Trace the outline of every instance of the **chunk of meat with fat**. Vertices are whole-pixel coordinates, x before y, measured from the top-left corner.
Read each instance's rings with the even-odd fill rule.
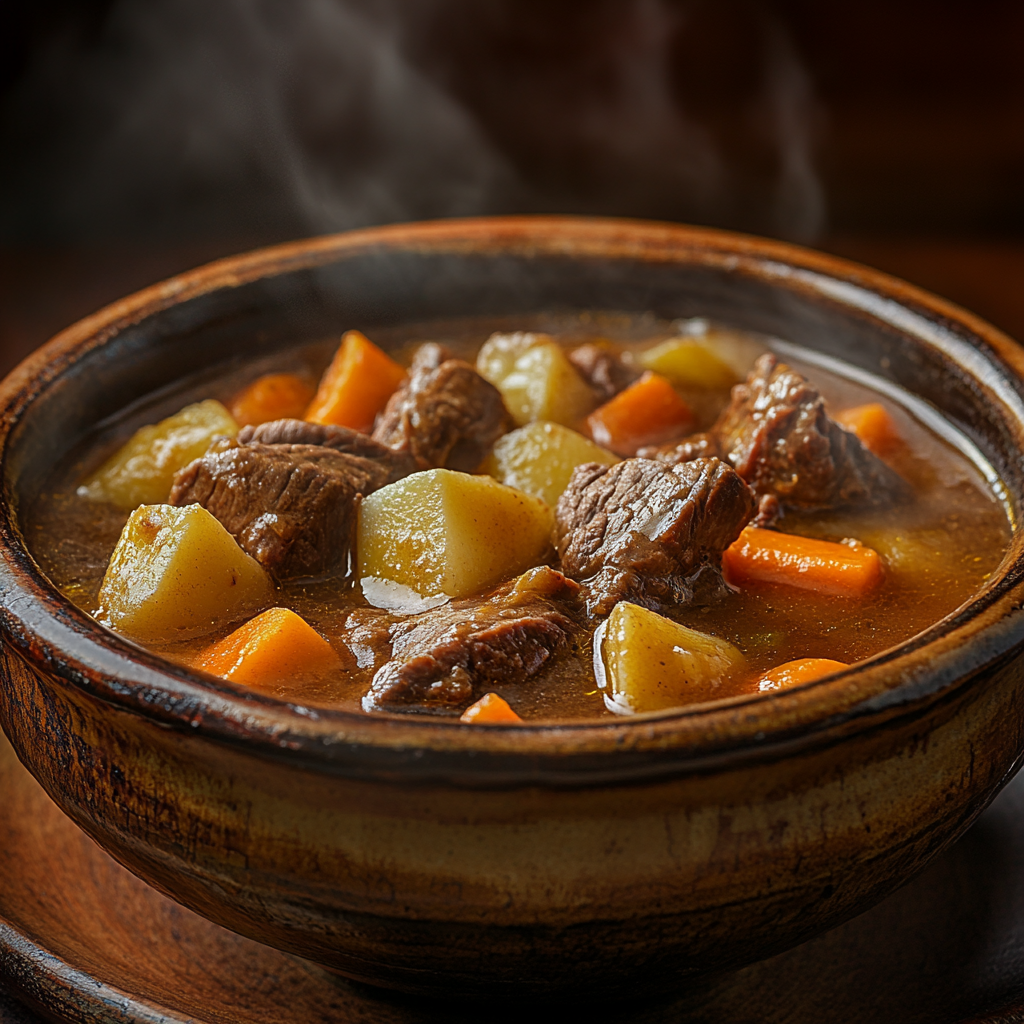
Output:
[[[596,343],[588,343],[575,348],[568,353],[568,359],[587,382],[602,399],[606,400],[617,394],[640,377],[642,373],[624,360],[620,354],[604,345]]]
[[[458,711],[477,699],[486,687],[518,683],[536,674],[571,642],[578,629],[570,613],[579,586],[555,570],[542,565],[487,596],[463,599],[404,619],[366,608],[349,614],[347,643],[361,665],[380,664],[362,704],[365,711],[396,710]]]
[[[471,472],[476,470],[497,439],[512,428],[512,422],[499,391],[466,362],[453,358],[440,346],[428,343],[419,349],[410,368],[409,376],[393,395],[376,423],[372,437],[392,449],[413,458],[421,468],[447,468]]]
[[[418,371],[436,369],[443,363],[449,360],[457,358],[455,354],[445,346],[436,342],[426,342],[418,346],[410,364],[410,374]]]
[[[236,438],[240,444],[291,445],[314,445],[329,448],[350,455],[373,460],[387,470],[387,483],[393,482],[417,471],[419,467],[414,459],[406,453],[398,452],[362,432],[343,426],[313,423],[295,419],[283,419],[243,428]]]
[[[577,467],[556,508],[556,544],[564,573],[582,584],[588,611],[596,615],[608,614],[619,600],[627,600],[655,610],[664,605],[685,604],[692,600],[696,578],[707,569],[719,575],[722,553],[737,537],[754,512],[754,496],[733,469],[716,458],[701,458],[670,467],[657,461],[635,458],[610,466],[591,463]]]
[[[390,481],[392,470],[386,463],[312,444],[241,444],[223,439],[212,446],[209,451],[177,474],[169,498],[170,504],[181,506],[198,503],[212,513],[234,537],[243,549],[277,578],[322,576],[349,568],[358,507],[357,497],[370,493]]]
[[[733,388],[732,401],[712,429],[722,454],[758,496],[774,495],[784,508],[816,509],[862,505],[881,505],[905,496],[909,489],[900,476],[861,444],[858,438],[828,417],[822,396],[808,380],[770,354],[761,355],[746,382]]]
[[[671,466],[687,462],[697,458],[722,457],[717,438],[709,433],[698,433],[689,436],[680,441],[675,441],[665,444],[640,448],[637,452],[637,457],[655,460]]]

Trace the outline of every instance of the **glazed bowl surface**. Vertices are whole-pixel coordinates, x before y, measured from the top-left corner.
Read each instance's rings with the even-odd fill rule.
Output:
[[[1024,549],[1016,528],[998,571],[965,606],[908,642],[820,683],[634,719],[474,729],[431,718],[372,716],[286,704],[171,664],[104,629],[59,594],[30,556],[19,518],[55,466],[96,424],[175,380],[359,326],[364,332],[455,317],[597,310],[679,317],[708,316],[803,346],[912,393],[952,423],[994,469],[1015,524],[1024,490],[1024,358],[1016,344],[971,314],[885,275],[797,247],[710,230],[641,222],[563,218],[496,218],[393,226],[295,243],[224,260],[142,291],[69,328],[16,369],[0,387],[0,625],[4,636],[0,720],[20,757],[62,809],[116,858],[155,887],[220,924],[363,981],[419,994],[520,996],[664,990],[780,951],[858,912],[900,885],[963,832],[1015,770],[1024,747]]]

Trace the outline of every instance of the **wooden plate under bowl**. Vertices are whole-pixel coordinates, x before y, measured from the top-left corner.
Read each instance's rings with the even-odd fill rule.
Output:
[[[481,1020],[481,1007],[435,1004],[351,984],[306,962],[229,932],[172,902],[122,868],[60,812],[20,763],[0,732],[0,1024],[36,1024],[35,1014],[4,1010],[3,991],[8,987],[55,1019],[91,1024],[118,1022],[232,1024],[458,1024]],[[906,888],[866,914],[817,939],[665,1003],[634,1001],[585,1009],[593,1021],[754,1024],[865,1022],[992,1023],[1024,1020],[1024,777],[1019,776],[963,839]],[[510,1007],[508,1018],[521,1020],[530,1007]],[[492,1006],[486,1019],[500,1019]]]

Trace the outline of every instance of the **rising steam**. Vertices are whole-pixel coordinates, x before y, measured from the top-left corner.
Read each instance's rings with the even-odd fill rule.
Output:
[[[713,131],[690,115],[672,83],[672,41],[688,30],[686,6],[666,0],[594,1],[610,28],[589,59],[600,66],[604,87],[570,102],[544,67],[535,69],[537,118],[559,118],[557,134],[583,147],[600,172],[576,191],[546,169],[553,159],[539,130],[535,153],[514,155],[471,89],[454,90],[440,62],[420,59],[413,45],[430,19],[466,16],[473,6],[432,0],[117,0],[98,43],[63,63],[46,53],[1,117],[31,157],[8,170],[0,200],[0,233],[9,237],[46,231],[67,238],[130,233],[151,236],[240,233],[277,237],[413,218],[542,209],[684,217],[812,240],[822,229],[826,204],[813,164],[815,104],[811,83],[786,33],[769,19],[762,35],[763,79],[758,102],[776,154],[774,178],[751,215],[735,197],[744,179],[729,163]],[[485,8],[516,16],[515,0],[492,0]]]

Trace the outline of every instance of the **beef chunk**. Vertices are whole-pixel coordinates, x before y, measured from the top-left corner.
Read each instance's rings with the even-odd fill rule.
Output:
[[[697,458],[721,457],[717,439],[710,433],[697,433],[682,440],[660,445],[640,448],[637,452],[637,457],[656,460],[670,466],[690,461]]]
[[[301,444],[244,444],[223,440],[212,445],[209,451],[177,474],[169,499],[171,505],[201,504],[219,520],[247,553],[278,578],[319,576],[348,568],[357,512],[357,496],[367,494],[388,482],[390,469],[382,463],[320,446]]]
[[[907,493],[907,485],[894,471],[864,447],[855,435],[845,430],[828,417],[820,392],[802,376],[768,353],[759,358],[746,382],[733,388],[732,401],[713,428],[723,454],[757,495],[775,495],[783,507],[806,509],[885,504]]]
[[[242,428],[237,439],[240,444],[258,443],[268,445],[317,445],[362,458],[374,460],[387,470],[387,482],[393,482],[416,471],[419,467],[414,459],[406,453],[397,452],[366,434],[343,426],[319,424],[293,419],[284,419]]]
[[[513,426],[499,391],[466,362],[452,358],[438,345],[422,345],[410,369],[410,375],[393,395],[378,420],[372,435],[374,439],[402,454],[413,458],[421,468],[444,467],[470,472],[475,470],[498,438]]]
[[[751,523],[754,527],[767,528],[774,526],[782,514],[781,504],[774,494],[762,494],[758,501],[757,512]]]
[[[465,598],[390,625],[391,659],[377,670],[363,702],[363,710],[459,710],[478,698],[487,686],[513,684],[535,675],[565,646],[578,628],[558,599],[572,601],[579,587],[564,575],[547,567],[539,567],[483,598]],[[379,650],[382,638],[380,629],[360,620],[353,639],[357,647]]]
[[[568,353],[568,358],[582,376],[603,400],[608,400],[639,378],[640,373],[630,365],[617,353],[604,345],[590,343],[577,347]]]
[[[441,364],[456,357],[454,353],[442,344],[435,342],[426,342],[417,348],[410,365],[410,374],[419,370],[433,370],[439,368]]]
[[[722,552],[737,538],[754,511],[754,496],[732,468],[715,458],[701,458],[670,467],[653,460],[635,458],[610,466],[589,463],[577,467],[556,508],[556,542],[563,572],[583,584],[583,592],[590,614],[608,614],[619,600],[629,600],[655,610],[665,604],[684,604],[692,600],[694,579],[706,569],[719,572]]]

